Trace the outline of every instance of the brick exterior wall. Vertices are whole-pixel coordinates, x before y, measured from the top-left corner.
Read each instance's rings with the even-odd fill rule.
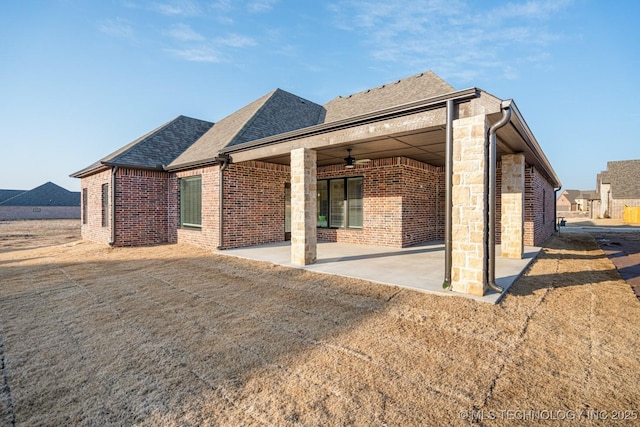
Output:
[[[111,208],[112,204],[111,177],[111,170],[106,170],[81,179],[81,194],[84,194],[86,189],[87,199],[86,203],[87,209],[87,223],[81,225],[81,234],[83,239],[100,243],[108,244],[111,239]],[[108,185],[109,189],[109,205],[107,227],[102,227],[102,184]],[[81,206],[84,206],[84,201],[81,201]]]
[[[443,169],[403,157],[384,158],[357,165],[352,169],[346,169],[341,165],[318,167],[317,180],[361,176],[363,177],[363,229],[336,229],[318,228],[318,240],[325,241],[396,247],[404,247],[432,240],[442,240],[444,236],[444,178]]]
[[[525,169],[525,209],[524,242],[525,245],[539,246],[545,241],[554,233],[556,220],[554,215],[555,195],[554,189],[544,177],[533,167],[528,165]]]
[[[116,174],[116,233],[115,246],[135,246],[168,243],[168,188],[169,174],[165,172],[120,168]]]
[[[224,173],[224,238],[223,249],[271,243],[284,241],[285,235],[285,185],[290,179],[290,166],[254,161],[231,164]]]
[[[11,220],[53,219],[80,219],[81,211],[80,206],[0,206],[0,221]]]
[[[210,166],[176,173],[169,178],[168,193],[168,214],[169,234],[168,239],[169,243],[185,243],[208,249],[216,249],[219,244],[219,178],[220,166]],[[202,229],[180,228],[179,179],[199,175],[202,179]]]

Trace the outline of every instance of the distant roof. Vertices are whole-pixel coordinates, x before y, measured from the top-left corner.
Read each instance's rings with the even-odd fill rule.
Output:
[[[323,121],[325,114],[324,107],[280,89],[276,89],[219,121],[214,125],[181,155],[176,158],[169,166],[174,168],[200,161],[214,158],[222,148],[279,134],[319,124]]]
[[[80,171],[76,172],[71,176],[80,177],[105,166],[127,166],[148,169],[160,169],[173,161],[207,131],[212,127],[213,123],[181,115],[155,129]]]
[[[577,197],[578,199],[582,191],[578,190],[565,190],[561,193],[569,200],[570,203],[575,203]]]
[[[31,190],[24,192],[4,201],[0,202],[0,206],[80,206],[80,192],[72,192],[57,185],[51,182],[48,182]]]
[[[597,192],[598,191],[592,190],[588,190],[590,191],[582,191],[580,192],[580,196],[576,198],[578,198],[588,200],[595,200],[600,199],[600,197]]]
[[[453,87],[431,71],[423,73],[392,82],[379,87],[360,92],[344,97],[340,96],[335,98],[324,105],[327,111],[325,121],[327,123],[387,108],[425,99],[455,91]]]
[[[0,203],[6,200],[16,196],[25,192],[27,190],[10,190],[0,189]]]
[[[611,161],[607,163],[607,170],[598,174],[598,181],[602,183],[607,183],[611,185],[611,197],[615,199],[640,199],[640,160],[627,160],[625,161]]]

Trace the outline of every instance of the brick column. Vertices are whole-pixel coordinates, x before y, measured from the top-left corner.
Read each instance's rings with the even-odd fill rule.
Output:
[[[486,290],[484,283],[483,260],[486,255],[484,245],[484,222],[485,210],[483,201],[484,191],[484,169],[486,165],[485,158],[485,140],[489,127],[485,115],[480,115],[453,121],[453,140],[452,239],[452,287],[454,291],[482,296]]]
[[[317,243],[317,213],[316,209],[317,199],[317,172],[316,163],[317,155],[314,150],[303,148],[291,150],[291,263],[297,265],[307,265],[315,262],[317,257],[316,247]]]
[[[501,257],[510,258],[522,259],[524,251],[524,202],[525,180],[525,158],[523,154],[514,154],[501,156],[502,174],[501,205]]]

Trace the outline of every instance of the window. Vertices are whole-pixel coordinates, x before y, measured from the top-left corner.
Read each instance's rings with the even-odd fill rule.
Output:
[[[179,183],[180,213],[180,226],[188,228],[201,228],[202,224],[201,218],[202,202],[201,176],[195,176],[186,178],[180,179]]]
[[[318,227],[341,228],[362,228],[363,220],[363,177],[356,177],[354,178],[343,178],[318,181],[317,186],[318,195],[317,206],[317,210],[318,218],[317,223]]]
[[[82,192],[82,224],[87,224],[87,220],[88,216],[87,214],[88,198],[88,189],[83,187]]]
[[[103,228],[108,226],[109,208],[108,210],[109,202],[108,200],[109,196],[108,184],[103,184],[102,187],[102,224]]]

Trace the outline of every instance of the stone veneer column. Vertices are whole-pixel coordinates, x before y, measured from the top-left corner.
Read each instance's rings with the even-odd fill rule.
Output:
[[[317,257],[317,213],[316,209],[317,199],[317,155],[314,150],[299,148],[291,151],[291,256],[291,263],[297,265],[307,265],[315,262]]]
[[[485,251],[483,238],[485,209],[484,202],[485,139],[489,128],[486,116],[480,115],[453,121],[453,140],[452,231],[452,287],[454,291],[482,296],[486,290],[484,283],[484,263]]]
[[[525,158],[523,154],[515,154],[511,155],[503,155],[501,158],[502,185],[501,194],[501,257],[510,258],[522,259],[524,251],[524,202],[525,180]]]

